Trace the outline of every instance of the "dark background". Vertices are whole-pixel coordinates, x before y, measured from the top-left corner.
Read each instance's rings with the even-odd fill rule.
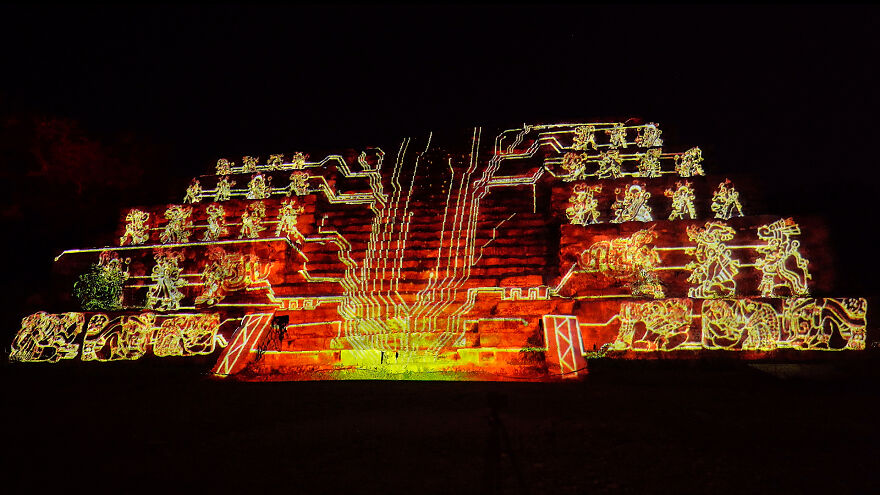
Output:
[[[3,234],[3,345],[5,354],[22,316],[57,305],[51,280],[51,259],[63,249],[105,245],[123,206],[180,201],[190,177],[212,170],[217,157],[392,145],[402,137],[479,125],[505,128],[523,123],[640,119],[660,123],[668,149],[703,148],[706,172],[757,177],[767,214],[823,216],[829,223],[838,261],[837,270],[839,296],[877,296],[877,171],[879,15],[873,7],[529,7],[487,6],[478,8],[340,7],[0,7],[0,12],[0,230]],[[525,444],[549,445],[543,429],[616,450],[625,468],[602,468],[605,474],[585,472],[538,449],[531,461],[560,468],[526,467],[534,475],[562,481],[530,485],[579,494],[596,478],[606,490],[664,491],[688,476],[694,491],[758,491],[774,472],[753,457],[756,449],[779,462],[790,492],[814,487],[798,470],[820,472],[830,462],[839,475],[876,488],[876,476],[837,458],[876,452],[865,439],[877,440],[875,424],[858,389],[825,385],[826,395],[813,396],[813,384],[792,389],[773,380],[755,388],[749,378],[724,389],[733,395],[699,395],[713,380],[664,393],[661,384],[635,385],[623,392],[576,391],[575,407],[589,409],[614,432],[591,438],[573,416],[556,425],[552,411],[517,406],[548,401],[543,392],[488,388],[511,397],[512,409],[520,411]],[[127,387],[93,371],[74,379],[55,371],[27,372],[16,367],[10,394],[27,392],[28,402],[15,410],[23,422],[16,441],[36,438],[75,456],[77,449],[43,431],[66,428],[65,420],[48,412],[59,404],[30,388],[33,383],[61,383],[62,405],[79,410],[71,420],[110,436],[133,430],[120,415],[133,415],[139,420],[131,455],[114,462],[160,459],[146,468],[207,456],[236,438],[260,457],[259,443],[292,426],[275,407],[294,407],[295,399],[274,403],[271,394],[291,394],[291,389],[234,389],[266,416],[259,431],[230,429],[229,423],[209,424],[213,431],[235,432],[187,446],[177,440],[211,408],[193,409],[192,390],[170,378],[125,394],[118,405],[106,399]],[[385,388],[374,384],[365,389],[293,389],[310,399],[344,407],[344,396],[368,394],[352,414],[319,426],[336,431],[344,462],[337,465],[330,445],[306,466],[339,465],[308,478],[318,492],[317,476],[372,480],[365,492],[400,491],[375,479],[396,472],[406,479],[430,478],[429,471],[397,470],[353,454],[351,448],[392,455],[398,466],[414,462],[394,445],[430,440],[429,460],[473,450],[465,443],[443,444],[444,436],[430,437],[413,417],[447,399],[469,413],[433,416],[435,421],[461,421],[485,447],[483,388]],[[62,457],[51,445],[13,453],[26,480]],[[263,475],[259,463],[250,464],[249,478],[283,482],[283,441],[268,452],[275,456]],[[737,455],[711,442],[709,429],[748,417],[746,423],[724,433]],[[355,413],[404,419],[378,423],[372,437],[356,427]],[[774,408],[794,417],[805,436],[781,429],[768,415]],[[168,384],[177,394],[143,411],[137,404]],[[235,415],[250,411],[218,389],[194,386],[204,395],[236,404]],[[124,448],[125,440],[104,444],[98,439],[83,444],[85,453]],[[565,405],[571,389],[549,388],[549,404]],[[683,436],[656,433],[683,422],[699,426]],[[686,406],[693,394],[719,406],[709,411]],[[108,480],[126,479],[125,468],[100,470]],[[670,458],[671,480],[653,465],[663,456]],[[460,480],[468,471],[453,463],[446,479]],[[78,390],[95,380],[94,400],[84,398]],[[700,465],[704,455],[725,457],[725,464]],[[189,419],[172,421],[178,398]],[[234,466],[200,460],[201,471]],[[424,435],[380,437],[399,428]],[[647,390],[652,406],[629,402]],[[155,430],[145,425],[155,413],[165,418]],[[182,469],[167,476],[179,483],[188,476]],[[410,410],[399,402],[400,394],[419,405]],[[751,388],[762,411],[747,405]],[[823,444],[800,445],[801,438],[819,438]],[[487,458],[478,450],[476,476]],[[585,464],[604,467],[601,454]],[[646,406],[647,420],[631,409]],[[567,446],[559,456],[578,458]],[[443,485],[434,483],[430,492],[444,493]],[[637,455],[644,447],[654,464]],[[76,478],[78,466],[61,471]],[[151,447],[146,437],[166,439]],[[312,413],[299,409],[298,422]]]

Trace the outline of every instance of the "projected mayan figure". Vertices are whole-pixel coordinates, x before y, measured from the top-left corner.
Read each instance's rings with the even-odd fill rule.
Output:
[[[801,232],[827,232],[818,220],[752,214],[761,206],[751,197],[748,180],[706,175],[701,148],[665,143],[657,123],[589,122],[531,125],[490,133],[480,128],[459,136],[427,134],[388,145],[315,157],[303,151],[244,155],[239,162],[221,157],[173,198],[181,203],[125,208],[112,246],[67,250],[57,258],[65,273],[82,274],[75,285],[83,303],[56,314],[41,312],[25,317],[10,349],[12,361],[58,363],[74,360],[95,362],[179,358],[203,364],[216,377],[244,380],[379,378],[560,380],[584,375],[589,359],[701,356],[752,359],[784,353],[864,350],[869,338],[866,299],[825,297],[834,291],[831,257],[823,237]],[[124,276],[101,277],[101,259],[125,260]]]
[[[666,189],[664,195],[672,199],[671,207],[672,211],[667,219],[671,220],[684,219],[696,219],[696,213],[694,204],[695,194],[689,181],[676,182],[674,188]]]
[[[599,222],[600,213],[597,209],[599,201],[594,198],[595,193],[601,192],[602,186],[600,185],[588,186],[584,184],[578,184],[574,189],[570,201],[572,206],[566,209],[566,214],[572,224],[579,225],[587,225]]]

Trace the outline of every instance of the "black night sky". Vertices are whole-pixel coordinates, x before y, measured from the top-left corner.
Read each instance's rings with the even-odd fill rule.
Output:
[[[877,296],[878,152],[880,9],[869,7],[598,7],[402,7],[105,7],[0,7],[0,168],[4,190],[0,199],[0,230],[3,234],[4,354],[22,316],[52,307],[51,285],[51,259],[63,249],[98,245],[113,229],[122,207],[179,201],[191,177],[210,171],[218,157],[386,146],[408,136],[481,125],[493,128],[529,123],[639,118],[660,123],[667,145],[679,149],[701,146],[707,172],[758,177],[768,214],[823,216],[831,225],[842,295]]]
[[[5,121],[2,168],[7,191],[3,200],[3,231],[16,242],[4,246],[14,274],[3,281],[13,286],[10,308],[22,308],[22,296],[37,305],[46,302],[49,260],[63,248],[92,246],[112,229],[121,207],[176,201],[191,177],[209,171],[217,157],[309,150],[341,149],[396,142],[403,137],[479,125],[497,127],[531,123],[639,118],[660,123],[669,145],[685,149],[696,144],[703,148],[708,172],[760,176],[768,213],[829,216],[844,264],[838,268],[854,294],[874,291],[871,263],[876,186],[873,139],[878,111],[876,8],[545,7],[415,8],[402,7],[254,8],[229,7],[100,7],[3,8],[0,30],[4,75],[0,84],[0,107]],[[74,146],[47,152],[54,144],[84,141],[93,145],[86,154]]]

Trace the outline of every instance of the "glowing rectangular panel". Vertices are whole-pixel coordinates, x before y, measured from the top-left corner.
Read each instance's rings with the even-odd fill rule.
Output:
[[[224,376],[240,371],[246,363],[246,357],[262,336],[272,317],[271,313],[246,315],[242,320],[241,325],[234,335],[230,343],[221,355],[212,373]]]
[[[579,372],[584,372],[586,367],[586,361],[583,356],[583,346],[576,316],[545,315],[543,316],[544,336],[547,347],[547,360],[551,374],[555,372],[566,378],[576,378]]]

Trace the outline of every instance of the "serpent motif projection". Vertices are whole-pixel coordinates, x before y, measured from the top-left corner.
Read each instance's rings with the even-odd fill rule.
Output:
[[[752,359],[789,349],[810,352],[864,349],[869,341],[866,299],[809,296],[818,286],[823,294],[834,290],[827,246],[801,232],[825,227],[813,220],[754,215],[748,180],[706,175],[702,150],[667,143],[657,123],[592,122],[528,125],[489,134],[479,127],[459,136],[426,134],[389,145],[314,157],[305,151],[245,155],[239,160],[219,159],[185,187],[182,203],[126,208],[115,236],[118,245],[64,251],[56,260],[69,273],[86,273],[102,259],[125,259],[125,274],[113,288],[113,307],[89,307],[57,314],[37,313],[23,319],[9,358],[18,362],[110,361],[179,358],[201,363],[216,376],[245,380],[383,378],[551,380],[583,376],[587,359],[680,356],[698,352]],[[101,277],[81,277],[77,290],[84,294],[110,293],[83,286]]]

